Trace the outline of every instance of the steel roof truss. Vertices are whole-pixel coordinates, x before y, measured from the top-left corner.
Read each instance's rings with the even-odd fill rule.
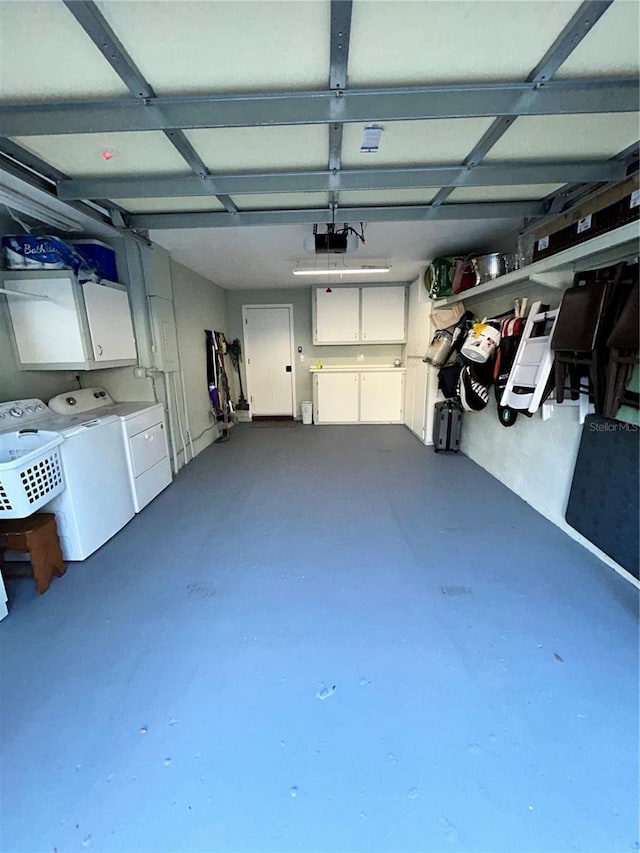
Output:
[[[85,102],[14,104],[0,106],[0,122],[5,136],[55,135],[156,130],[288,125],[442,119],[473,117],[637,112],[640,94],[640,82],[636,78],[603,80],[562,80],[539,84],[525,83],[461,84],[428,87],[333,90],[302,92],[225,95],[163,96],[145,100],[124,98]],[[523,104],[523,94],[529,97],[528,103]]]
[[[510,202],[506,203],[451,204],[442,206],[433,211],[430,205],[422,205],[387,207],[341,207],[337,215],[341,221],[391,222],[410,221],[419,221],[433,218],[438,220],[503,219],[518,220],[528,216],[542,216],[546,210],[541,202]],[[320,209],[301,209],[254,211],[243,211],[236,215],[220,212],[171,213],[135,214],[129,217],[129,227],[148,230],[244,226],[279,225],[301,223],[332,223],[335,213],[328,207]]]
[[[509,186],[557,183],[614,182],[624,179],[626,170],[624,163],[616,160],[590,162],[519,163],[488,164],[466,169],[457,166],[430,166],[417,168],[359,169],[332,171],[287,172],[234,174],[199,177],[193,176],[118,177],[108,178],[82,178],[58,181],[58,197],[62,199],[103,198],[126,198],[195,197],[260,193],[333,192],[349,190],[398,190],[444,186]]]

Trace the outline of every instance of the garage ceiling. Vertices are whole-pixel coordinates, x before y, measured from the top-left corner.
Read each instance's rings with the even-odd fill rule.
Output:
[[[27,0],[0,3],[0,167],[76,206],[98,202],[100,219],[149,235],[181,261],[224,287],[299,286],[290,271],[298,263],[357,265],[381,260],[391,265],[388,280],[410,280],[433,254],[490,249],[525,225],[566,208],[582,196],[621,180],[637,166],[639,82],[639,5],[633,0],[546,0],[447,2],[432,0],[214,0],[174,2]],[[315,222],[323,229],[331,222],[365,227],[366,242],[354,255],[314,258],[302,248]],[[362,152],[363,129],[372,123],[384,128],[378,152]]]

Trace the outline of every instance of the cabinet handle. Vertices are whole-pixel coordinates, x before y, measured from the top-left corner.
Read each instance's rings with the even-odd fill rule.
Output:
[[[102,356],[103,352],[103,348],[102,345],[98,344],[97,345],[97,349],[99,350],[98,355],[101,356]]]

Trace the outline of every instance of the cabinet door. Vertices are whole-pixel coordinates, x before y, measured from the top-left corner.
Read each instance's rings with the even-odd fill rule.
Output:
[[[154,357],[154,367],[159,370],[170,372],[179,370],[179,364],[176,325],[174,313],[174,306],[172,301],[163,298],[151,296],[149,300],[155,346]]]
[[[359,339],[359,287],[335,287],[330,289],[316,288],[314,292],[316,310],[314,343],[356,343]]]
[[[412,417],[412,430],[423,442],[426,441],[427,394],[430,366],[420,360],[415,367],[414,380],[413,414]]]
[[[127,290],[88,282],[82,285],[95,361],[135,360],[137,356]]]
[[[338,373],[314,374],[315,392],[315,406],[314,419],[315,423],[350,423],[358,421],[358,397],[359,373],[344,372]]]
[[[42,365],[74,363],[84,363],[87,359],[77,300],[76,281],[68,274],[53,277],[49,274],[40,278],[8,279],[3,283],[6,289],[44,298],[6,295],[20,363],[26,365]]]
[[[414,412],[415,380],[417,368],[417,361],[408,357],[405,378],[404,411],[404,424],[414,432],[413,416]]]
[[[406,334],[405,325],[405,286],[391,286],[389,287],[362,287],[362,341],[369,343],[392,342],[404,342]]]
[[[389,371],[385,372],[366,372],[361,373],[360,392],[360,422],[402,423],[403,415],[404,373],[399,371]]]

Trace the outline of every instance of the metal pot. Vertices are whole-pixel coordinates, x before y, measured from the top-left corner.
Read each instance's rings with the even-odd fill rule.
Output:
[[[496,278],[504,273],[504,265],[503,256],[499,253],[494,253],[471,259],[476,275],[476,285]]]
[[[453,335],[449,330],[445,329],[437,330],[424,358],[424,361],[437,367],[442,367],[445,363],[450,354],[453,343]]]

